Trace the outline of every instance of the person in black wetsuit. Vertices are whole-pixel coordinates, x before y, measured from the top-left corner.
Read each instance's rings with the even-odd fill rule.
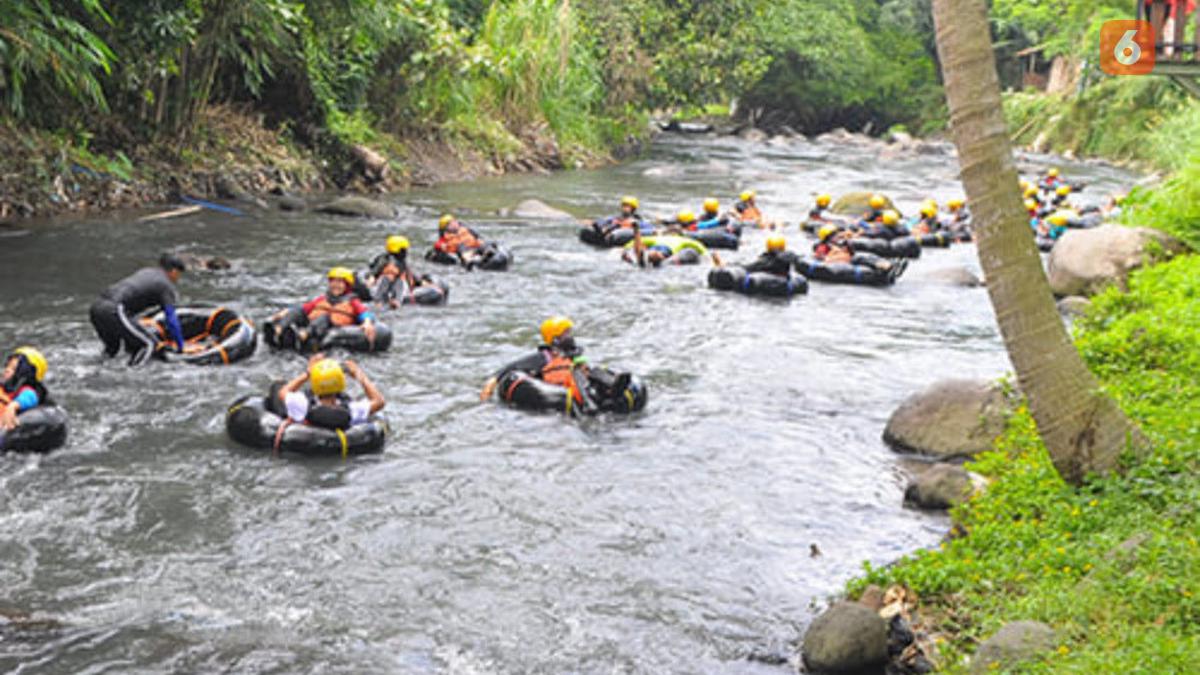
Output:
[[[786,239],[781,235],[771,235],[766,242],[766,251],[755,260],[743,267],[749,273],[764,272],[783,277],[788,277],[798,257],[795,253],[786,250]]]
[[[178,297],[175,285],[179,280],[185,268],[183,261],[173,254],[165,253],[160,257],[158,266],[144,268],[110,286],[90,308],[90,320],[104,346],[104,355],[109,358],[116,356],[123,344],[130,357],[130,366],[144,364],[156,352],[158,338],[138,323],[137,316],[149,308],[162,308],[170,339],[178,352],[183,352],[185,343],[181,326],[175,312]]]

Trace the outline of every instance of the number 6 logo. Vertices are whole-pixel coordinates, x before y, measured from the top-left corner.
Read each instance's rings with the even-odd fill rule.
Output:
[[[1118,20],[1105,22],[1102,26],[1100,40],[1100,64],[1103,71],[1111,75],[1144,75],[1153,71],[1155,64],[1155,38],[1152,24],[1147,21]]]

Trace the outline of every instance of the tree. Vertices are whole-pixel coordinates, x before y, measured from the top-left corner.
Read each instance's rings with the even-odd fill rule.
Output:
[[[1120,455],[1127,448],[1142,449],[1145,439],[1112,399],[1101,392],[1097,382],[1080,357],[1062,323],[1023,214],[1017,176],[1001,106],[1000,91],[984,0],[933,0],[937,43],[951,118],[952,135],[958,151],[963,183],[972,208],[979,256],[1000,330],[1020,385],[1054,465],[1064,479],[1077,485],[1089,471],[1107,472],[1117,468]]]

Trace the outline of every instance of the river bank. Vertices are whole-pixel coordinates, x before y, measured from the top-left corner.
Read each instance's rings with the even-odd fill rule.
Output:
[[[1189,672],[1200,659],[1198,583],[1193,570],[1200,568],[1200,516],[1197,511],[1200,464],[1199,390],[1200,372],[1200,256],[1184,255],[1133,272],[1124,289],[1114,285],[1088,301],[1076,298],[1071,304],[1077,346],[1104,388],[1154,441],[1154,451],[1142,462],[1127,461],[1122,475],[1094,478],[1078,489],[1064,483],[1053,468],[1028,412],[1020,406],[1010,412],[996,440],[973,454],[953,486],[952,527],[939,547],[921,550],[886,565],[865,564],[865,573],[847,584],[845,602],[834,605],[823,625],[856,626],[866,616],[879,632],[873,645],[900,672],[921,672],[930,666],[946,672]],[[1196,118],[1194,106],[1184,106],[1162,126],[1115,128],[1105,139],[1130,153],[1102,153],[1119,163],[1174,172],[1165,179],[1132,191],[1120,220],[1126,225],[1152,226],[1196,247],[1195,183],[1200,167],[1192,148],[1176,148],[1173,154],[1152,154],[1155,142],[1171,142]],[[1036,112],[1018,135],[1037,139],[1032,150],[1086,148],[1102,125],[1070,126],[1088,117],[1079,110],[1097,110],[1095,101],[1071,104],[1057,97],[1025,95],[1021,104]],[[880,619],[877,612],[903,619],[899,625]],[[1156,258],[1162,250],[1152,247],[1146,252]],[[1039,132],[1047,114],[1053,122]]]
[[[89,147],[90,134],[51,133],[13,124],[0,125],[0,223],[72,213],[93,212],[178,203],[182,196],[250,205],[298,208],[296,198],[311,193],[338,191],[354,194],[382,194],[422,186],[521,172],[542,172],[565,168],[564,154],[551,134],[533,132],[505,152],[488,153],[441,138],[399,140],[389,137],[377,149],[360,144],[323,152],[296,141],[288,133],[267,127],[260,115],[226,106],[207,108],[199,131],[184,141],[132,146],[129,152],[93,152]],[[571,168],[598,166],[636,151],[644,139],[632,137],[609,152],[571,152]]]

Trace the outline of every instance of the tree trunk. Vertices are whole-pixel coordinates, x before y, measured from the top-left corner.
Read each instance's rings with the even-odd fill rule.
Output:
[[[998,324],[1021,388],[1054,465],[1065,480],[1078,485],[1088,472],[1107,472],[1117,468],[1121,452],[1145,447],[1145,437],[1108,396],[1104,395],[1072,343],[1059,316],[1021,204],[1021,196],[1001,104],[999,84],[984,0],[933,0],[937,44],[951,117],[952,134],[958,151],[963,183],[971,206],[978,253]]]

